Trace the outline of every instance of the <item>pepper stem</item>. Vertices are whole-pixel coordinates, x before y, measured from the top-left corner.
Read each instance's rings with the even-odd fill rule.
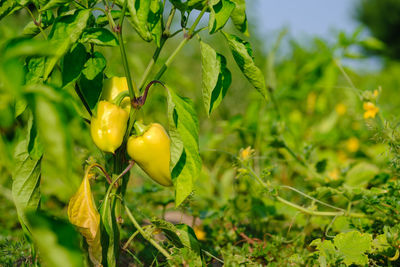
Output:
[[[139,136],[143,135],[147,130],[148,128],[148,126],[147,126],[142,123],[138,121],[136,121],[134,125],[134,130],[135,128],[136,134],[134,135]]]
[[[129,97],[130,95],[129,96],[129,91],[127,90],[122,92],[121,92],[113,99],[113,103],[119,106],[121,105],[122,101],[125,97]]]

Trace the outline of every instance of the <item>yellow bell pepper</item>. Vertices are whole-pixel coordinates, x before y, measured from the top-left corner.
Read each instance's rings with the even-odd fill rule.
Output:
[[[151,124],[149,127],[143,127],[139,122],[135,122],[135,128],[138,132],[138,136],[130,136],[127,143],[127,151],[129,156],[139,165],[141,169],[149,175],[149,177],[158,183],[164,186],[173,186],[169,169],[170,159],[170,140],[168,135],[165,130],[160,124],[156,123]]]
[[[127,126],[127,122],[129,117],[129,113],[127,111],[116,105],[106,101],[99,101],[97,109],[97,116],[92,117],[90,129],[91,129],[91,135],[94,142],[100,149],[104,151],[113,153],[117,148],[121,146],[123,139]]]

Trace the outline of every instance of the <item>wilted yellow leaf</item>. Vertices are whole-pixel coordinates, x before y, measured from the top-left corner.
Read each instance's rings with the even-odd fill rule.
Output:
[[[101,266],[101,258],[102,258],[100,238],[100,215],[96,208],[92,194],[90,185],[89,181],[90,175],[89,176],[90,167],[89,167],[81,184],[78,190],[75,194],[70,200],[68,207],[68,216],[70,221],[73,225],[77,226],[81,234],[84,236],[89,247],[89,255],[90,259],[95,266]]]

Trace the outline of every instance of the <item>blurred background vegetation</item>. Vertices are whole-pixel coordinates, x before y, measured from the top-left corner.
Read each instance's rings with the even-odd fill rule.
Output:
[[[241,150],[250,146],[254,151],[253,169],[266,179],[306,191],[342,206],[346,202],[317,191],[318,186],[335,188],[346,185],[352,188],[367,188],[398,179],[400,169],[398,136],[394,135],[398,123],[400,76],[400,2],[396,0],[363,0],[354,5],[354,17],[361,25],[351,33],[338,29],[328,38],[316,36],[298,41],[292,37],[290,28],[277,29],[265,39],[253,21],[257,2],[247,1],[252,45],[257,65],[263,70],[269,90],[269,101],[265,102],[240,73],[221,34],[207,38],[205,34],[200,36],[227,57],[228,67],[232,73],[232,84],[219,108],[208,119],[201,101],[201,73],[200,52],[197,41],[189,43],[168,70],[163,81],[183,95],[193,98],[200,121],[200,149],[203,161],[203,169],[193,196],[180,210],[198,224],[195,228],[205,247],[217,255],[223,255],[227,265],[249,260],[253,263],[275,262],[277,266],[290,263],[306,264],[310,251],[309,244],[313,239],[323,237],[330,219],[302,215],[264,196],[260,187],[251,179],[238,179],[238,170],[232,155],[238,155]],[[24,240],[10,194],[13,153],[16,143],[26,133],[21,129],[28,123],[25,117],[14,119],[16,108],[11,99],[0,96],[0,192],[0,202],[0,263],[12,266],[28,262],[29,247]],[[173,216],[173,192],[161,188],[145,177],[144,173],[135,167],[128,190],[129,205],[141,214],[142,220],[156,216]],[[75,115],[68,120],[68,130],[72,137],[74,149],[72,181],[80,181],[86,161],[99,158],[99,152],[91,141],[87,125]],[[130,65],[134,78],[138,83],[155,49],[154,44],[145,43],[127,26],[124,31]],[[66,219],[66,203],[71,195],[57,185],[57,172],[44,172],[42,179],[42,208]],[[165,93],[162,87],[154,87],[140,115],[146,124],[155,121],[167,125]],[[0,47],[10,39],[20,36],[23,28],[31,19],[26,10],[22,10],[0,21]],[[118,47],[98,49],[107,58],[106,76],[123,76],[123,68]],[[330,235],[349,229],[365,230],[368,226],[371,232],[380,233],[379,226],[354,222],[343,218],[332,224]],[[154,256],[143,251],[153,250],[140,238],[131,246],[137,256],[149,266]],[[363,101],[374,98],[380,111],[373,121],[363,119]],[[167,43],[159,62],[163,62],[179,42],[180,35]],[[287,198],[302,205],[305,200],[287,191]],[[78,99],[71,87],[70,91],[76,101],[73,108],[83,112]],[[321,179],[310,178],[310,169],[318,174]],[[95,185],[98,194],[104,190],[102,185]],[[127,240],[131,228],[121,234]],[[79,183],[71,184],[72,193]],[[356,202],[360,209],[366,202]],[[377,64],[372,69],[367,64]],[[252,238],[269,241],[264,243]]]

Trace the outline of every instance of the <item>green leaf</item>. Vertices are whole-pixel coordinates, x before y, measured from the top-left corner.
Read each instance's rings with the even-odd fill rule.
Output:
[[[109,21],[107,15],[103,14],[104,15],[98,15],[100,16],[96,17],[96,25],[100,27],[104,27],[104,26],[108,25]],[[119,10],[111,10],[111,15],[115,22],[116,21],[121,17],[121,11]],[[127,13],[126,12],[125,17],[127,17],[130,15]]]
[[[210,9],[209,24],[209,33],[211,34],[216,32],[222,28],[224,27],[230,16],[232,12],[235,8],[235,4],[229,0],[220,0],[215,3],[215,1],[210,1],[209,5]]]
[[[174,225],[171,223],[157,218],[153,218],[152,222],[157,228],[163,231],[166,236],[176,247],[180,248],[185,247],[189,248],[194,251],[198,254],[200,254],[200,245],[192,228],[185,224],[180,224]]]
[[[351,187],[365,187],[367,186],[369,181],[373,179],[376,174],[378,174],[379,170],[378,167],[372,164],[365,162],[360,162],[351,168],[348,172],[345,179],[345,185]]]
[[[341,233],[334,237],[334,244],[343,258],[344,263],[348,266],[352,264],[363,265],[368,264],[368,258],[366,253],[370,252],[372,244],[372,238],[370,234],[363,234],[357,231],[351,231],[353,232]]]
[[[31,226],[34,241],[40,253],[40,257],[44,266],[73,267],[84,267],[84,257],[80,249],[80,239],[78,234],[72,225],[63,220],[56,219],[52,216],[37,212],[35,213],[31,212],[26,215]]]
[[[55,19],[53,14],[51,10],[47,10],[47,11],[42,13],[41,15],[40,26],[42,29],[46,29],[48,27],[53,23]],[[24,27],[23,31],[23,35],[31,38],[35,36],[40,33],[40,28],[33,22],[35,21],[31,21]]]
[[[218,107],[225,95],[231,83],[231,75],[230,71],[226,68],[226,60],[224,56],[220,54],[215,52],[213,48],[204,42],[200,41],[201,54],[202,66],[202,87],[203,101],[208,117],[212,111]]]
[[[153,38],[148,23],[151,1],[147,0],[130,0],[132,1],[124,0],[117,1],[122,5],[124,1],[128,1],[127,5],[130,15],[128,18],[134,29],[139,34],[142,39],[148,42],[152,41]]]
[[[181,11],[181,13],[188,11],[190,12],[191,10],[196,9],[200,10],[207,4],[206,0],[189,0],[184,2],[181,0],[170,0],[170,1],[177,9]]]
[[[114,34],[108,30],[104,28],[91,28],[84,31],[80,40],[80,42],[85,43],[90,43],[95,44],[101,46],[112,46],[110,47],[118,46],[118,41]]]
[[[319,173],[323,173],[326,169],[327,165],[328,162],[327,159],[323,159],[319,161],[315,164],[316,171]]]
[[[87,60],[88,54],[84,45],[80,43],[75,44],[70,51],[66,54],[61,62],[62,80],[63,87],[64,87],[74,82],[79,78]]]
[[[96,105],[101,94],[103,79],[103,73],[106,65],[106,61],[103,55],[99,52],[95,52],[86,62],[82,71],[82,74],[79,81],[80,88],[84,97],[89,105],[92,110]]]
[[[65,4],[73,2],[72,0],[51,0],[47,2],[45,6],[40,9],[40,13],[41,12],[57,7],[65,5]]]
[[[336,261],[337,255],[336,257],[337,252],[336,249],[333,244],[330,240],[327,240],[321,241],[321,239],[316,239],[311,242],[310,246],[316,246],[318,251],[319,256],[318,260],[321,267],[325,267],[329,265],[329,266],[335,263]]]
[[[42,89],[42,91],[36,92],[31,101],[30,105],[33,110],[35,120],[37,124],[40,140],[44,148],[44,155],[42,164],[43,182],[43,190],[56,195],[61,199],[67,199],[72,195],[80,182],[72,178],[72,167],[71,136],[69,132],[66,115],[67,111],[62,101],[68,102],[65,96],[61,96],[51,87],[43,85],[34,85],[35,89]],[[44,178],[49,177],[48,180]]]
[[[45,64],[45,58],[43,57],[34,57],[29,59],[26,65],[27,71],[28,71],[25,78],[26,82],[25,82],[27,85],[40,83],[42,81],[44,72]]]
[[[230,49],[237,64],[242,72],[249,81],[259,92],[267,100],[267,91],[265,83],[265,79],[263,74],[260,69],[256,66],[253,60],[252,50],[249,43],[240,39],[239,37],[223,32],[223,34],[226,38],[229,44]]]
[[[188,7],[187,2],[182,2],[182,0],[170,0],[170,1],[174,6],[177,9],[182,13],[188,10]]]
[[[196,113],[194,109],[192,101],[188,98],[181,97],[176,94],[170,88],[168,91],[168,109],[169,131],[171,139],[171,160],[170,165],[171,175],[175,189],[176,206],[179,206],[192,192],[195,180],[198,178],[201,168],[201,159],[199,154],[198,133],[198,121]]]
[[[0,1],[0,20],[8,15],[9,15],[22,8],[22,6],[18,4],[18,2],[14,0],[4,0]]]
[[[47,62],[45,70],[44,79],[46,80],[57,63],[61,57],[65,55],[70,49],[73,44],[77,42],[86,27],[90,14],[90,10],[78,10],[72,15],[68,15],[57,17],[49,35],[49,39],[53,45],[57,47],[57,51],[55,56],[50,58]]]
[[[40,141],[39,135],[36,122],[34,119],[32,114],[30,112],[30,116],[28,122],[28,134],[26,139],[27,141],[27,147],[29,154],[30,158],[33,160],[38,160],[42,157],[44,148],[43,147],[42,143]]]
[[[55,55],[57,51],[53,45],[47,41],[43,40],[32,39],[25,37],[21,38],[11,39],[5,46],[2,52],[2,60],[5,61],[9,59],[30,56],[51,56]]]
[[[245,0],[230,0],[235,3],[236,7],[235,8],[232,12],[230,16],[236,28],[247,36],[249,36],[248,27],[248,25],[246,13],[246,5]]]
[[[163,5],[160,0],[151,0],[150,8],[149,13],[148,19],[149,27],[151,31],[153,38],[155,41],[157,46],[159,47],[160,45],[162,34],[163,33],[162,24]]]
[[[102,253],[103,265],[111,267],[116,266],[118,254],[120,248],[119,239],[119,230],[116,224],[116,220],[115,213],[111,211],[115,210],[116,201],[117,201],[115,197],[110,197],[110,194],[107,194],[104,199],[100,208],[101,224],[101,239]],[[111,194],[116,192],[114,190]],[[113,177],[114,180],[117,177]]]
[[[25,75],[23,66],[21,61],[16,58],[13,58],[1,63],[0,72],[0,80],[3,82],[2,87],[8,94],[13,95],[18,99],[18,98],[22,97],[21,92],[22,94],[22,86],[24,82],[24,75]]]
[[[26,211],[31,210],[35,210],[38,208],[40,201],[40,190],[41,164],[41,154],[33,158],[29,156],[28,149],[29,139],[31,130],[35,131],[32,127],[32,119],[31,117],[28,129],[28,134],[27,138],[20,141],[16,147],[14,152],[15,168],[12,177],[13,180],[12,185],[12,195],[16,207],[19,220],[24,229],[27,227],[28,223],[25,214]]]

